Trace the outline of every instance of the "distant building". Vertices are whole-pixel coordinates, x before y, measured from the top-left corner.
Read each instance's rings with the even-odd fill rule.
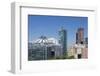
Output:
[[[76,59],[88,58],[88,38],[84,38],[84,29],[82,28],[78,28],[77,32],[76,33],[76,44],[73,45],[70,49],[68,53],[68,56],[74,56],[75,60]]]
[[[44,36],[41,36],[41,37],[33,41],[33,43],[28,43],[30,44],[29,47],[31,48],[28,48],[28,60],[44,60],[51,59],[60,58],[62,55],[62,49],[60,44],[59,44],[57,39],[53,38],[48,38]]]
[[[77,45],[79,41],[78,40],[78,33],[76,31],[76,43]]]
[[[70,47],[68,51],[68,57],[74,56],[75,55],[75,51],[74,47]]]
[[[81,44],[75,44],[74,49],[75,49],[75,53],[74,56],[76,59],[80,59],[84,57],[83,56],[82,52],[84,51],[85,47],[85,45]]]
[[[85,41],[85,43],[88,44],[88,38],[86,36]]]
[[[77,45],[78,43],[83,44],[84,42],[84,29],[82,28],[78,28],[77,32],[76,33],[76,41]]]
[[[67,31],[62,27],[59,32],[59,44],[61,44],[63,52],[63,55],[66,55],[67,49]]]
[[[82,52],[82,58],[88,58],[88,48],[84,48]]]
[[[76,59],[81,59],[88,58],[88,50],[85,46],[85,44],[74,44],[76,45],[72,45],[74,46],[70,48],[68,52],[68,56],[71,57],[72,56]]]
[[[86,36],[85,41],[86,46],[88,49],[88,38]]]

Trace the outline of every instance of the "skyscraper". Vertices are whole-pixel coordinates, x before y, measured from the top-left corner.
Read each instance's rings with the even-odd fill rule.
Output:
[[[76,31],[76,45],[78,42],[78,33]]]
[[[88,48],[88,38],[86,36],[85,41],[86,48]]]
[[[67,31],[62,27],[59,32],[59,43],[61,44],[62,48],[62,52],[63,56],[65,56],[67,51]]]
[[[88,38],[86,36],[85,41],[85,43],[88,44]]]
[[[84,42],[84,29],[82,28],[78,28],[77,32],[76,33],[76,45],[78,43],[83,44]]]

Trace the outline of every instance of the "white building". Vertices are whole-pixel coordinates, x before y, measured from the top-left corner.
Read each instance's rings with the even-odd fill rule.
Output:
[[[87,49],[85,44],[76,44],[70,48],[68,52],[68,56],[71,57],[69,56],[74,56],[75,59],[87,58],[88,50],[89,49]]]
[[[29,51],[29,57],[30,59],[28,60],[34,60],[34,59],[36,60],[40,59],[38,60],[42,60],[45,59],[43,60],[48,59],[59,57],[61,57],[63,55],[62,52],[62,48],[60,44],[59,44],[57,39],[53,38],[46,38],[45,36],[41,36],[41,37],[35,40],[34,40],[32,44],[33,44],[33,48],[31,50],[29,49],[28,53]],[[32,45],[31,46],[32,48]],[[33,52],[33,53],[32,54],[32,52]],[[36,56],[37,55],[39,56]],[[35,59],[35,58],[36,58],[37,59]]]

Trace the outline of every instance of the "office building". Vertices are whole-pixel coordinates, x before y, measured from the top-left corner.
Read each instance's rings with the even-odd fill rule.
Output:
[[[62,27],[59,32],[59,45],[60,43],[63,51],[63,55],[66,55],[67,51],[67,31]]]
[[[82,28],[78,28],[77,32],[76,33],[76,43],[79,44],[77,43],[84,44],[84,29]]]

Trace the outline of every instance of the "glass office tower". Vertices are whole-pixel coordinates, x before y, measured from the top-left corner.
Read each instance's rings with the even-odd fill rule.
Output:
[[[63,56],[65,56],[67,52],[67,32],[62,26],[59,32],[59,43],[60,43],[62,47],[62,52],[63,50],[62,54],[63,52]]]

